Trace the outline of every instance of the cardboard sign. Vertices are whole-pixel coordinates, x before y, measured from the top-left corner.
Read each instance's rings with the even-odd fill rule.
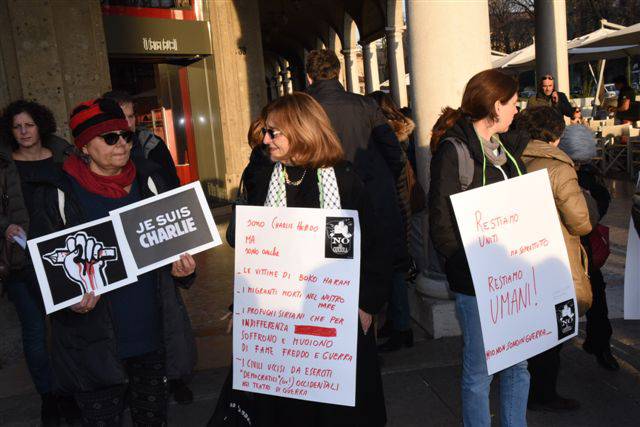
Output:
[[[480,316],[488,373],[492,374],[547,350],[576,335],[578,328],[577,306],[569,261],[547,172],[543,170],[505,181],[453,195],[451,199],[472,276]]]
[[[47,314],[80,302],[84,293],[93,292],[97,295],[116,289],[133,282],[137,279],[135,265],[125,256],[110,217],[101,219],[70,228],[28,241],[28,245]]]
[[[627,251],[626,252],[626,257],[624,279],[624,320],[635,320],[640,319],[640,239],[638,235],[638,231],[634,224],[633,217],[629,222]],[[640,189],[640,176],[635,185],[636,192]]]
[[[187,252],[194,254],[216,246],[222,243],[200,183],[195,182],[110,212],[119,235],[126,237],[127,245],[122,248],[128,251],[127,255],[131,257],[137,268],[138,274],[150,271],[178,260],[180,255]]]
[[[299,399],[351,406],[355,406],[356,366],[360,264],[360,229],[357,211],[298,208],[278,208],[238,206],[236,212],[236,228],[233,349],[233,389]]]
[[[624,320],[636,320],[640,319],[640,240],[632,218],[630,219],[626,257],[624,277]]]

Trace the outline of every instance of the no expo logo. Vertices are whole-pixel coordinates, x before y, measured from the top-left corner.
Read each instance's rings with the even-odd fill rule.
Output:
[[[354,220],[350,217],[326,217],[325,253],[325,257],[330,258],[353,259]]]

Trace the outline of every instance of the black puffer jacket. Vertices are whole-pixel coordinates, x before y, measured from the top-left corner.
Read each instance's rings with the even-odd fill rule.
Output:
[[[352,163],[354,170],[363,182],[371,200],[380,226],[385,234],[385,241],[389,242],[388,249],[388,259],[396,270],[406,270],[408,266],[408,253],[405,234],[405,228],[397,200],[396,182],[406,163],[406,158],[393,129],[388,123],[374,99],[345,91],[337,79],[316,81],[306,91],[322,105],[330,119],[333,127],[342,143],[346,160]]]
[[[431,162],[431,180],[429,196],[429,211],[430,235],[436,250],[444,260],[444,266],[451,291],[471,295],[475,295],[469,268],[451,203],[450,196],[462,191],[459,180],[458,156],[454,144],[444,141],[438,148]],[[479,140],[470,120],[462,117],[441,139],[455,138],[466,144],[474,161],[474,178],[468,189],[482,187],[483,165],[483,155]],[[513,132],[499,135],[503,144],[517,161],[522,173],[526,171],[520,157],[529,140],[527,133]],[[487,185],[505,180],[502,172],[487,162],[486,179]],[[518,172],[512,161],[507,158],[507,162],[502,168],[509,178],[518,176]]]
[[[117,354],[115,333],[110,312],[109,293],[103,295],[93,310],[85,314],[78,314],[69,309],[61,310],[51,315],[52,333],[52,358],[55,383],[63,393],[94,390],[107,386],[125,383],[127,378],[124,368]],[[197,355],[194,337],[189,318],[178,288],[189,288],[195,279],[195,275],[180,279],[172,278],[169,265],[155,271],[158,296],[160,303],[166,361],[166,373],[168,378],[180,378],[190,374],[195,366]],[[46,207],[33,218],[39,223],[39,233],[46,234],[84,223],[86,217],[72,189],[69,176],[65,175],[57,185],[45,185],[39,189],[36,196],[40,205]],[[136,159],[137,180],[142,198],[154,196],[148,184],[150,178],[160,193],[167,190],[157,166],[146,160]],[[65,223],[61,218],[58,201],[58,189],[65,194]]]

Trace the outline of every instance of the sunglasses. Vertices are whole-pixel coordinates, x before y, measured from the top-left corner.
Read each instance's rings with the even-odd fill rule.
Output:
[[[133,132],[129,131],[124,131],[120,132],[110,132],[99,136],[104,139],[105,143],[110,146],[116,145],[118,143],[120,136],[124,139],[126,143],[132,143]]]
[[[274,139],[278,136],[282,134],[282,132],[269,128],[263,127],[261,130],[263,137],[268,134],[270,138],[270,139]]]
[[[554,76],[546,75],[544,76],[543,76],[542,80],[549,80],[553,81],[554,80],[553,77]]]

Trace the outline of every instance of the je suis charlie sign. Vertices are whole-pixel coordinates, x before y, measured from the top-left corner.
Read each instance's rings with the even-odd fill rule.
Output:
[[[111,291],[136,281],[139,275],[174,262],[184,253],[194,254],[221,244],[221,240],[200,184],[196,182],[110,212],[110,216],[30,240],[28,244],[47,313],[53,312],[70,306],[80,301],[85,292],[93,292],[97,295]]]

